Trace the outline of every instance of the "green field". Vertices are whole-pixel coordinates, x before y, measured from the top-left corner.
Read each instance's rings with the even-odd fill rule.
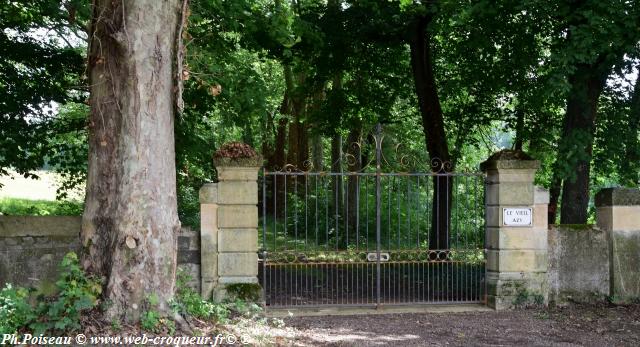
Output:
[[[36,179],[22,177],[18,173],[12,172],[5,176],[0,176],[0,215],[35,215],[39,216],[52,215],[81,215],[83,209],[82,196],[82,187],[76,191],[70,192],[71,199],[65,200],[56,200],[56,191],[60,184],[61,178],[55,172],[41,170],[34,173],[40,178]]]
[[[58,215],[81,215],[82,213],[83,206],[82,202],[76,201],[34,200],[17,198],[0,198],[0,214],[5,215],[33,215],[37,216]]]

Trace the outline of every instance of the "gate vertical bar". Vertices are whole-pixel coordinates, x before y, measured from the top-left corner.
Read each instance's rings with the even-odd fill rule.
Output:
[[[267,258],[267,219],[267,202],[266,198],[267,196],[266,191],[267,169],[263,167],[262,184],[262,209],[263,207],[262,220],[263,231],[262,240],[263,238],[262,247],[262,277],[263,285],[262,283],[263,299],[266,306],[267,304],[267,289],[265,284],[266,282]],[[275,181],[275,175],[274,178]],[[274,209],[275,212],[275,206]]]
[[[381,129],[381,125],[379,122],[376,127],[375,141],[376,149],[376,207],[375,205],[376,211],[376,285],[377,289],[376,302],[376,307],[380,307],[381,298],[380,287],[381,267],[380,263],[381,243],[381,182],[381,148],[382,142]]]

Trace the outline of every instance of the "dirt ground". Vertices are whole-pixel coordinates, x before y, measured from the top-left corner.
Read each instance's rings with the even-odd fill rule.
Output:
[[[640,346],[640,305],[624,306],[590,306],[572,305],[564,308],[542,309],[531,309],[507,312],[430,313],[341,316],[300,317],[284,319],[288,333],[279,339],[285,345],[300,346],[513,346]]]

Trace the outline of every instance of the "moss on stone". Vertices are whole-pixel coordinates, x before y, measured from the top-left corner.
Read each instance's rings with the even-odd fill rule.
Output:
[[[593,224],[560,224],[556,225],[558,228],[562,228],[567,230],[578,231],[583,231],[592,230],[594,226]]]
[[[535,160],[531,156],[520,150],[516,150],[504,149],[493,154],[489,157],[487,161],[506,160]]]
[[[213,163],[215,167],[227,166],[240,167],[261,167],[263,163],[263,158],[260,156],[252,158],[214,158]]]
[[[33,293],[37,296],[38,295],[51,296],[57,294],[59,291],[54,281],[48,280],[42,280],[37,284],[35,293]]]
[[[596,194],[595,199],[595,204],[597,207],[610,206],[627,206],[640,205],[640,189],[630,188],[606,188],[601,190]]]
[[[525,289],[519,289],[517,294],[512,303],[515,307],[520,308],[536,307],[540,307],[544,305],[544,296],[540,293],[536,291],[532,291]]]
[[[262,291],[262,287],[256,283],[235,283],[226,285],[226,291],[232,296],[237,299],[256,302],[260,300],[261,295]]]
[[[510,169],[538,169],[540,166],[540,162],[534,159],[529,155],[522,151],[510,150],[502,150],[491,155],[485,162],[480,164],[481,171],[485,172],[489,170]]]

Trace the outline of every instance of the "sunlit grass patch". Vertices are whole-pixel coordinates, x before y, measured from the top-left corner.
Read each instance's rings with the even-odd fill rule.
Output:
[[[0,214],[5,215],[23,215],[46,216],[50,215],[55,216],[65,216],[82,215],[83,203],[79,201],[73,201],[39,200],[35,200],[16,198],[0,198]]]

